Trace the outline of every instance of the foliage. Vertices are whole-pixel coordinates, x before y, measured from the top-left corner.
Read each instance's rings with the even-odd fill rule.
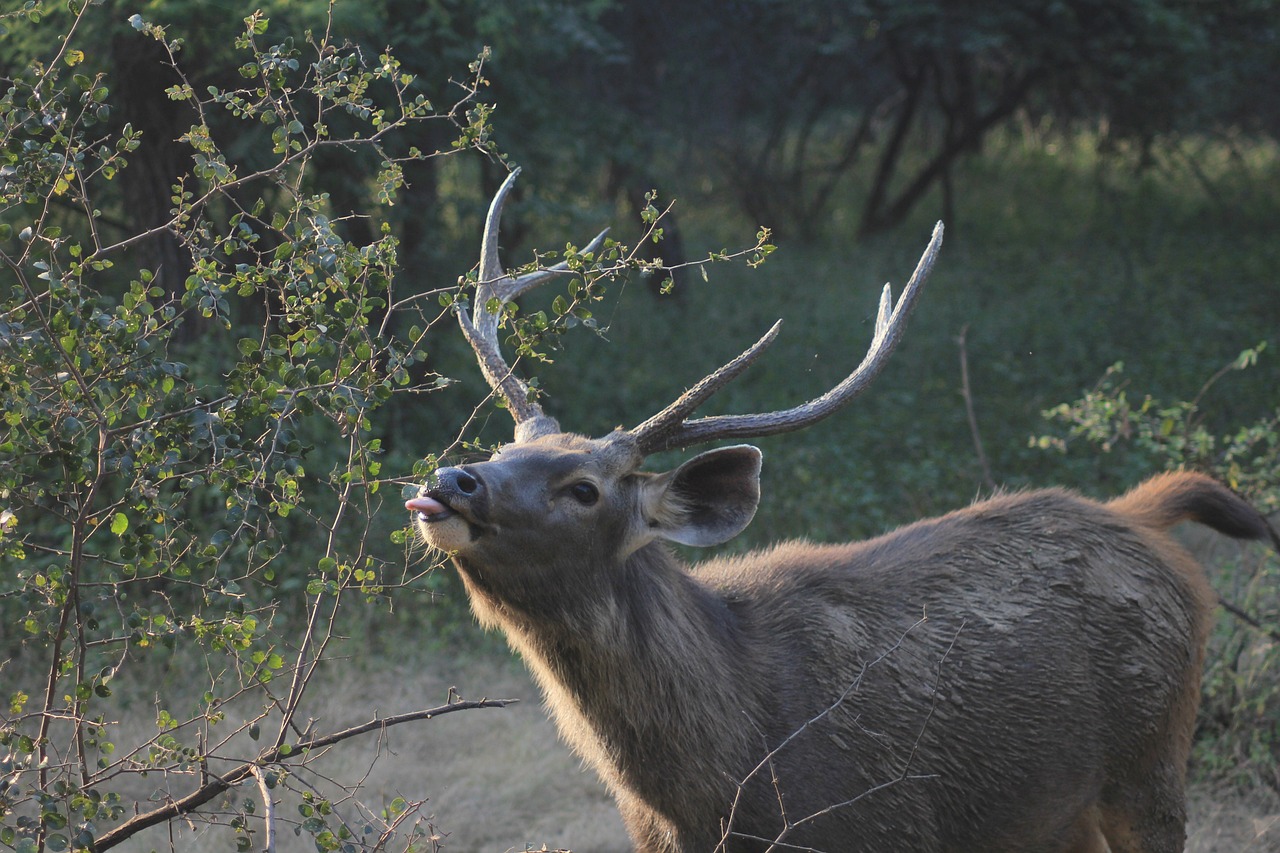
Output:
[[[1263,87],[1276,74],[1274,42],[1280,18],[1275,0],[1241,0],[1210,5],[1161,0],[1122,4],[1085,0],[1048,4],[1033,0],[998,4],[921,0],[896,3],[752,0],[733,4],[663,0],[641,4],[602,0],[443,0],[427,5],[377,0],[337,5],[332,13],[346,36],[373,54],[388,44],[397,56],[412,57],[420,91],[436,102],[448,96],[440,82],[489,44],[499,122],[508,129],[508,153],[539,175],[539,204],[544,217],[600,216],[598,198],[617,200],[637,214],[653,186],[675,187],[686,200],[704,189],[732,198],[750,225],[769,224],[782,236],[819,237],[829,225],[840,193],[852,185],[860,196],[845,233],[884,233],[925,202],[955,225],[955,170],[1013,118],[1030,127],[1082,125],[1101,129],[1099,145],[1112,151],[1133,141],[1152,153],[1191,130],[1274,135],[1279,124]],[[126,217],[149,228],[169,209],[162,169],[174,170],[186,158],[167,113],[139,107],[160,84],[122,28],[133,9],[121,0],[100,0],[114,11],[82,26],[88,60],[120,81],[114,119],[151,134],[152,156],[134,165]],[[448,167],[429,159],[404,162],[403,204],[386,213],[406,261],[418,266],[450,264],[448,243],[431,239],[443,220]],[[193,24],[187,39],[193,85],[231,87],[244,63],[231,51],[229,25],[256,8],[249,0],[217,6],[191,0],[158,0],[148,7]],[[323,29],[328,2],[274,2],[263,4],[278,24]],[[343,211],[362,193],[357,171],[333,173],[330,199]],[[490,194],[501,180],[501,169],[483,160],[468,177]],[[427,150],[449,145],[448,133],[423,126],[413,143]],[[667,261],[684,261],[675,220],[668,218]],[[163,276],[182,256],[170,251],[147,262]],[[360,220],[343,220],[343,234],[369,243]],[[387,138],[387,150],[402,155],[410,143]],[[224,126],[217,113],[207,117],[216,139]],[[40,37],[52,37],[54,13],[50,10]],[[376,158],[349,154],[368,169],[376,169]]]
[[[343,241],[311,165],[322,149],[377,149],[384,139],[426,122],[446,122],[457,130],[457,150],[491,148],[475,93],[484,82],[479,60],[454,104],[437,111],[391,54],[370,57],[323,32],[267,43],[268,19],[250,15],[235,45],[243,59],[240,86],[196,91],[175,61],[184,44],[159,25],[134,16],[135,39],[160,44],[178,78],[167,94],[190,124],[181,138],[193,165],[171,185],[171,217],[159,226],[117,238],[102,211],[114,203],[113,185],[149,142],[127,124],[111,133],[109,84],[73,36],[95,7],[76,7],[69,37],[8,81],[0,109],[5,180],[0,258],[7,272],[0,326],[0,389],[7,424],[0,454],[4,573],[0,602],[11,633],[0,741],[4,748],[0,817],[5,843],[18,849],[110,848],[139,830],[197,806],[265,767],[261,789],[315,796],[306,777],[308,742],[297,722],[311,674],[327,651],[335,612],[349,598],[377,600],[423,571],[401,572],[364,545],[380,497],[381,442],[371,433],[370,414],[396,394],[428,391],[438,379],[423,371],[422,330],[382,335],[396,264],[396,241],[385,232],[366,246]],[[141,743],[116,744],[111,696],[176,649],[205,671],[179,706],[160,701],[152,734]],[[192,270],[178,293],[157,286],[154,269],[119,274],[137,244],[160,231],[177,236]],[[345,820],[305,817],[294,825],[327,850],[357,842],[366,823],[382,834],[406,819],[357,808]],[[212,113],[268,130],[261,168],[218,143],[209,128]],[[149,772],[163,777],[181,809],[134,804],[120,793],[120,780]],[[305,598],[302,627],[289,645],[273,626],[282,599]],[[385,156],[373,183],[381,205],[392,204],[401,183],[401,159]],[[308,471],[307,453],[317,440],[340,446],[328,470]],[[251,799],[228,819],[249,848]],[[420,843],[428,828],[410,811],[406,844]],[[200,337],[197,364],[181,358],[183,335]],[[237,698],[257,705],[242,718],[225,710]],[[256,758],[244,763],[241,742],[263,741]],[[290,549],[293,537],[317,541],[317,547]],[[374,106],[372,90],[393,106]]]
[[[513,201],[504,247],[522,246],[520,213],[558,234],[570,206],[597,225],[598,177],[635,184],[639,241],[671,235],[670,208],[648,192],[660,178],[723,197],[726,180],[741,174],[801,205],[819,197],[847,224],[864,205],[867,187],[824,183],[843,130],[863,107],[827,69],[867,60],[862,32],[827,4],[394,3],[274,3],[231,33],[222,4],[150,2],[146,21],[112,0],[83,7],[32,3],[8,18],[0,110],[0,395],[7,418],[0,432],[0,681],[0,843],[22,848],[121,839],[112,815],[170,818],[129,785],[145,772],[181,804],[217,777],[260,782],[293,805],[276,817],[322,845],[412,846],[418,803],[369,804],[320,792],[305,724],[314,676],[335,653],[344,619],[373,650],[425,642],[423,599],[453,582],[402,550],[398,487],[434,465],[424,451],[467,452],[510,435],[503,416],[473,444],[490,412],[456,376],[475,367],[453,335],[431,336],[474,282],[436,288],[443,263],[469,264],[485,196],[515,159],[559,184]],[[1150,447],[1120,444],[1109,454],[1045,454],[1024,440],[1037,413],[1122,356],[1129,376],[1160,395],[1206,376],[1230,348],[1274,333],[1275,206],[1276,148],[1247,138],[1170,135],[1156,148],[1055,126],[1050,117],[1111,115],[1082,101],[1059,113],[1043,91],[1022,134],[998,127],[983,138],[989,156],[955,161],[949,177],[964,227],[949,243],[907,340],[884,379],[854,410],[797,438],[766,441],[765,505],[740,547],[798,534],[847,539],[965,503],[977,484],[956,386],[954,336],[967,323],[976,410],[998,480],[1010,484],[1062,482],[1105,491],[1149,468],[1164,444],[1162,409],[1196,424],[1181,452],[1216,459],[1236,441],[1245,485],[1269,442],[1262,419],[1251,445],[1232,432],[1277,385],[1265,358],[1196,410],[1131,401],[1130,424],[1150,431]],[[828,387],[866,343],[877,284],[903,279],[933,216],[868,245],[788,245],[765,277],[734,270],[668,301],[623,282],[601,303],[609,273],[638,268],[663,281],[671,266],[613,242],[599,258],[566,251],[533,255],[539,264],[565,257],[581,274],[505,318],[517,351],[566,427],[599,433],[643,416],[782,316],[788,324],[773,352],[711,406],[734,411],[784,407]],[[801,139],[810,112],[818,117],[806,156],[743,170],[722,153],[726,144]],[[262,807],[239,787],[210,816],[260,847]],[[144,737],[125,743],[115,721],[158,677],[168,678]],[[1266,131],[1265,116],[1161,111],[1144,135],[1221,121]],[[944,49],[925,4],[894,4],[897,37]],[[720,246],[742,213],[711,206],[682,220],[693,239]],[[121,91],[122,58],[157,56],[139,67],[177,99]],[[965,61],[985,61],[1010,45],[958,18]],[[1270,31],[1224,14],[1243,35],[1218,56],[1266,70],[1250,46]],[[902,163],[928,162],[940,102],[922,114]],[[823,34],[811,78],[769,77],[773,60],[792,70],[812,33]],[[158,200],[149,221],[124,184],[143,174]],[[173,133],[139,119],[138,102],[177,118]],[[1263,697],[1240,668],[1226,669],[1242,699]],[[553,357],[570,327],[599,331],[573,339],[573,358]],[[1223,85],[1210,98],[1226,108],[1251,90]],[[778,38],[778,51],[741,50],[747,36]],[[494,50],[458,84],[452,82],[493,37]],[[1111,74],[1141,106],[1145,89]],[[177,255],[148,252],[166,234]],[[763,231],[752,255],[771,250]]]
[[[1159,468],[1202,470],[1215,476],[1265,512],[1280,512],[1280,409],[1255,422],[1223,435],[1215,434],[1205,422],[1202,402],[1214,385],[1230,372],[1253,368],[1266,347],[1265,341],[1247,350],[1208,379],[1191,400],[1163,403],[1146,394],[1141,401],[1130,401],[1121,361],[1109,367],[1097,385],[1077,402],[1061,404],[1045,412],[1045,417],[1067,425],[1067,437],[1044,435],[1032,440],[1037,447],[1066,451],[1068,440],[1082,439],[1106,454],[1126,454],[1132,456],[1118,464],[1144,472]]]
[[[1275,137],[1278,126],[1259,83],[1273,73],[1280,6],[1270,0],[1207,5],[1155,0],[1119,4],[1097,0],[1020,0],[998,4],[933,0],[840,2],[755,0],[733,4],[660,0],[642,4],[619,4],[598,16],[579,19],[598,36],[575,51],[549,56],[511,47],[543,77],[585,89],[578,109],[539,111],[540,97],[503,99],[521,105],[520,122],[529,129],[518,154],[528,162],[556,161],[565,146],[580,153],[572,168],[604,160],[611,188],[662,178],[665,184],[682,178],[664,165],[688,157],[697,161],[700,182],[732,194],[749,222],[769,222],[783,237],[821,235],[845,183],[858,187],[860,211],[845,233],[884,234],[927,199],[953,225],[956,167],[1015,115],[1024,123],[1107,128],[1100,140],[1107,149],[1135,139],[1146,148],[1181,132],[1225,128]]]
[[[339,626],[435,586],[429,564],[405,556],[399,484],[420,481],[435,457],[396,460],[413,478],[390,480],[383,474],[387,418],[453,384],[426,362],[429,334],[475,290],[475,272],[442,289],[398,283],[399,243],[388,217],[406,186],[406,169],[456,154],[507,168],[492,135],[483,49],[441,107],[390,50],[375,54],[342,39],[330,17],[321,28],[277,36],[264,13],[249,14],[234,41],[238,74],[230,85],[194,83],[176,27],[132,15],[125,37],[159,49],[169,111],[181,118],[186,165],[171,176],[166,220],[137,231],[126,226],[119,181],[166,142],[112,121],[111,80],[79,34],[103,27],[96,4],[63,9],[67,34],[7,80],[0,102],[0,259],[7,277],[0,299],[0,389],[5,427],[0,448],[0,616],[6,624],[5,692],[0,710],[0,843],[17,850],[108,849],[151,826],[194,815],[229,828],[245,850],[286,822],[322,850],[435,849],[438,841],[418,802],[363,803],[358,780],[339,780],[336,800],[315,762],[328,746],[373,730],[503,701],[465,702],[453,695],[439,708],[393,715],[326,735],[306,721],[316,674],[340,644]],[[574,247],[535,254],[529,268],[558,258],[570,272],[547,310],[509,311],[502,322],[522,359],[543,361],[567,328],[596,325],[591,312],[612,277],[655,267],[610,238],[593,254]],[[136,742],[120,742],[116,716],[171,667],[189,674],[157,697],[153,726]],[[163,235],[181,248],[181,278],[139,265],[138,248]],[[338,206],[327,188],[344,159],[364,184],[359,211]],[[662,239],[664,213],[651,193],[642,214],[645,241]],[[765,229],[750,249],[714,253],[703,263],[742,256],[758,264],[772,250]],[[439,125],[453,138],[440,149],[423,150],[408,142]],[[159,802],[141,800],[131,784],[148,775],[162,779]],[[260,795],[236,797],[230,809],[204,807],[255,781]],[[38,25],[44,8],[30,3],[8,26]],[[464,443],[440,430],[437,449]]]

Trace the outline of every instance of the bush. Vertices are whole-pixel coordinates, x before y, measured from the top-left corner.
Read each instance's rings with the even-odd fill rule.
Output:
[[[315,750],[359,732],[304,732],[308,687],[335,640],[334,623],[342,610],[385,602],[392,589],[415,587],[430,567],[392,563],[367,541],[391,533],[377,517],[390,484],[392,507],[401,493],[381,473],[383,449],[370,420],[396,396],[430,393],[444,381],[424,366],[426,331],[443,316],[434,294],[395,293],[397,242],[384,225],[368,243],[352,242],[322,187],[315,159],[375,155],[380,167],[368,177],[370,222],[395,201],[404,163],[445,153],[386,154],[385,142],[428,122],[452,126],[455,152],[494,156],[486,106],[478,102],[484,56],[474,62],[455,103],[437,110],[391,54],[370,55],[323,32],[266,43],[268,19],[250,15],[234,45],[243,62],[239,87],[195,89],[177,60],[184,42],[136,14],[130,21],[139,44],[159,44],[176,79],[167,109],[184,111],[191,172],[175,178],[168,221],[121,235],[120,173],[148,154],[147,141],[129,125],[112,129],[110,80],[90,70],[98,58],[73,35],[100,10],[83,3],[67,22],[70,35],[9,80],[0,102],[0,260],[6,271],[0,318],[0,391],[6,426],[0,452],[0,615],[6,623],[3,703],[0,715],[0,843],[17,850],[107,849],[147,827],[197,810],[234,786],[256,780],[269,813],[273,796],[296,802],[283,817],[325,850],[386,843],[394,829],[407,847],[423,842],[430,830],[411,803],[333,809],[306,770]],[[154,726],[140,742],[116,743],[116,691],[137,694],[171,658],[203,675],[186,677],[178,696],[158,699]],[[190,266],[184,281],[136,266],[136,247],[164,233],[177,239]],[[241,850],[255,845],[252,796],[210,817],[234,829]],[[131,799],[129,780],[151,773],[166,780],[161,802]],[[37,25],[41,9],[30,3],[7,26]],[[391,323],[392,299],[420,324]],[[449,702],[446,712],[484,704]]]
[[[445,288],[397,287],[398,241],[386,215],[404,184],[405,165],[454,155],[509,167],[492,139],[491,106],[478,101],[487,51],[473,61],[453,103],[437,109],[391,53],[373,54],[334,35],[332,25],[268,44],[269,20],[255,12],[235,39],[240,80],[235,86],[195,86],[178,60],[185,42],[135,14],[130,37],[161,49],[169,99],[191,124],[181,137],[192,167],[174,178],[168,219],[130,232],[117,177],[148,152],[148,141],[129,124],[113,128],[109,79],[92,71],[94,41],[77,42],[101,12],[73,4],[65,38],[11,79],[0,101],[0,261],[9,273],[0,298],[0,392],[6,428],[0,447],[0,557],[14,570],[0,574],[0,617],[7,625],[0,731],[0,843],[19,851],[110,848],[149,827],[222,803],[201,818],[231,828],[239,850],[261,845],[284,822],[325,850],[435,848],[435,835],[412,801],[364,804],[358,780],[336,780],[342,807],[313,761],[327,746],[390,725],[504,701],[464,702],[452,693],[440,708],[407,712],[324,734],[306,722],[319,668],[340,645],[339,626],[409,593],[432,593],[431,566],[405,550],[401,491],[435,467],[435,457],[396,460],[411,477],[386,478],[383,440],[402,400],[420,400],[452,384],[426,361],[431,330],[472,297],[475,273]],[[538,360],[571,325],[595,326],[590,312],[611,275],[657,266],[603,235],[598,252],[535,253],[535,264],[557,258],[571,273],[547,310],[503,317],[520,357]],[[135,742],[118,743],[120,705],[157,689],[154,724]],[[185,275],[139,267],[135,248],[161,237],[176,239]],[[340,210],[325,190],[326,180],[364,174],[361,212]],[[427,125],[445,125],[454,141],[439,152],[422,152],[407,141]],[[661,239],[663,214],[650,194],[642,215],[645,241]],[[157,802],[135,792],[149,773],[164,780]],[[7,23],[38,25],[42,8],[30,3]],[[761,261],[771,248],[763,229],[747,253]],[[439,420],[465,423],[475,398]],[[464,446],[442,430],[427,441],[440,448]],[[253,781],[260,793],[228,799],[229,791]],[[178,684],[156,688],[164,672],[179,672]]]

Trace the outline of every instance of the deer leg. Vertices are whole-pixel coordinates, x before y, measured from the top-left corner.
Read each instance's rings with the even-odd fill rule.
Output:
[[[1107,797],[1102,808],[1102,832],[1113,853],[1180,853],[1184,850],[1186,817],[1184,793],[1184,774],[1181,763],[1171,766],[1170,762],[1160,762],[1140,780],[1132,780],[1131,786],[1114,789],[1114,796]]]
[[[625,792],[616,795],[620,813],[637,853],[678,853],[682,850],[675,836],[674,828],[665,820],[640,800]]]
[[[1099,809],[1095,806],[1088,809],[1082,813],[1066,836],[1066,843],[1062,853],[1108,853],[1109,847],[1100,827],[1101,817]]]

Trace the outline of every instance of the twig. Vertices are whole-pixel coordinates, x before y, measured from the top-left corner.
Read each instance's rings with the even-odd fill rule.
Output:
[[[1250,614],[1242,608],[1228,601],[1220,595],[1219,603],[1226,611],[1253,628],[1274,640],[1280,641],[1280,631],[1262,624],[1260,620]]]
[[[853,680],[836,700],[823,710],[802,724],[765,755],[761,760],[737,785],[737,790],[727,820],[722,822],[722,836],[713,853],[723,853],[728,849],[727,844],[730,837],[748,837],[732,830],[732,828],[743,793],[748,783],[767,766],[774,773],[773,759],[795,739],[843,705],[846,700],[861,687],[862,682],[868,671],[880,663],[902,646],[909,634],[929,620],[926,614],[904,631],[891,646],[869,663],[865,663]],[[784,829],[774,840],[775,844],[780,843],[793,827],[813,817],[809,816],[793,824],[787,822],[784,811]],[[899,783],[903,778],[898,778],[865,791],[854,800],[859,799],[889,785]],[[774,781],[776,790],[777,782],[775,774]]]
[[[274,804],[270,788],[267,782],[266,775],[260,765],[254,765],[250,768],[250,772],[255,779],[263,800],[266,842],[263,853],[275,853],[275,823]]]
[[[966,323],[956,340],[959,348],[959,358],[962,384],[961,389],[971,434],[982,475],[984,484],[989,491],[995,492],[996,486],[981,437],[972,397],[969,375],[966,338],[969,327]]]
[[[936,710],[938,690],[945,664],[966,624],[962,622],[951,642],[939,661],[932,691],[930,708],[917,734],[911,750],[903,764],[901,773],[896,777],[866,790],[852,798],[841,802],[832,804],[792,823],[786,823],[783,831],[765,853],[771,853],[780,845],[787,834],[794,828],[835,811],[846,808],[873,794],[903,782],[937,778],[937,774],[914,774],[909,772],[912,763],[919,749],[920,743]]]

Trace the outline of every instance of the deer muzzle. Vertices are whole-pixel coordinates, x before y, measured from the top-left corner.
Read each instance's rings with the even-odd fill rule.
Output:
[[[478,478],[462,468],[450,467],[438,469],[435,473],[432,484],[423,487],[418,496],[406,501],[405,508],[414,513],[420,522],[430,524],[441,522],[460,514],[470,523],[481,521],[483,484]]]

